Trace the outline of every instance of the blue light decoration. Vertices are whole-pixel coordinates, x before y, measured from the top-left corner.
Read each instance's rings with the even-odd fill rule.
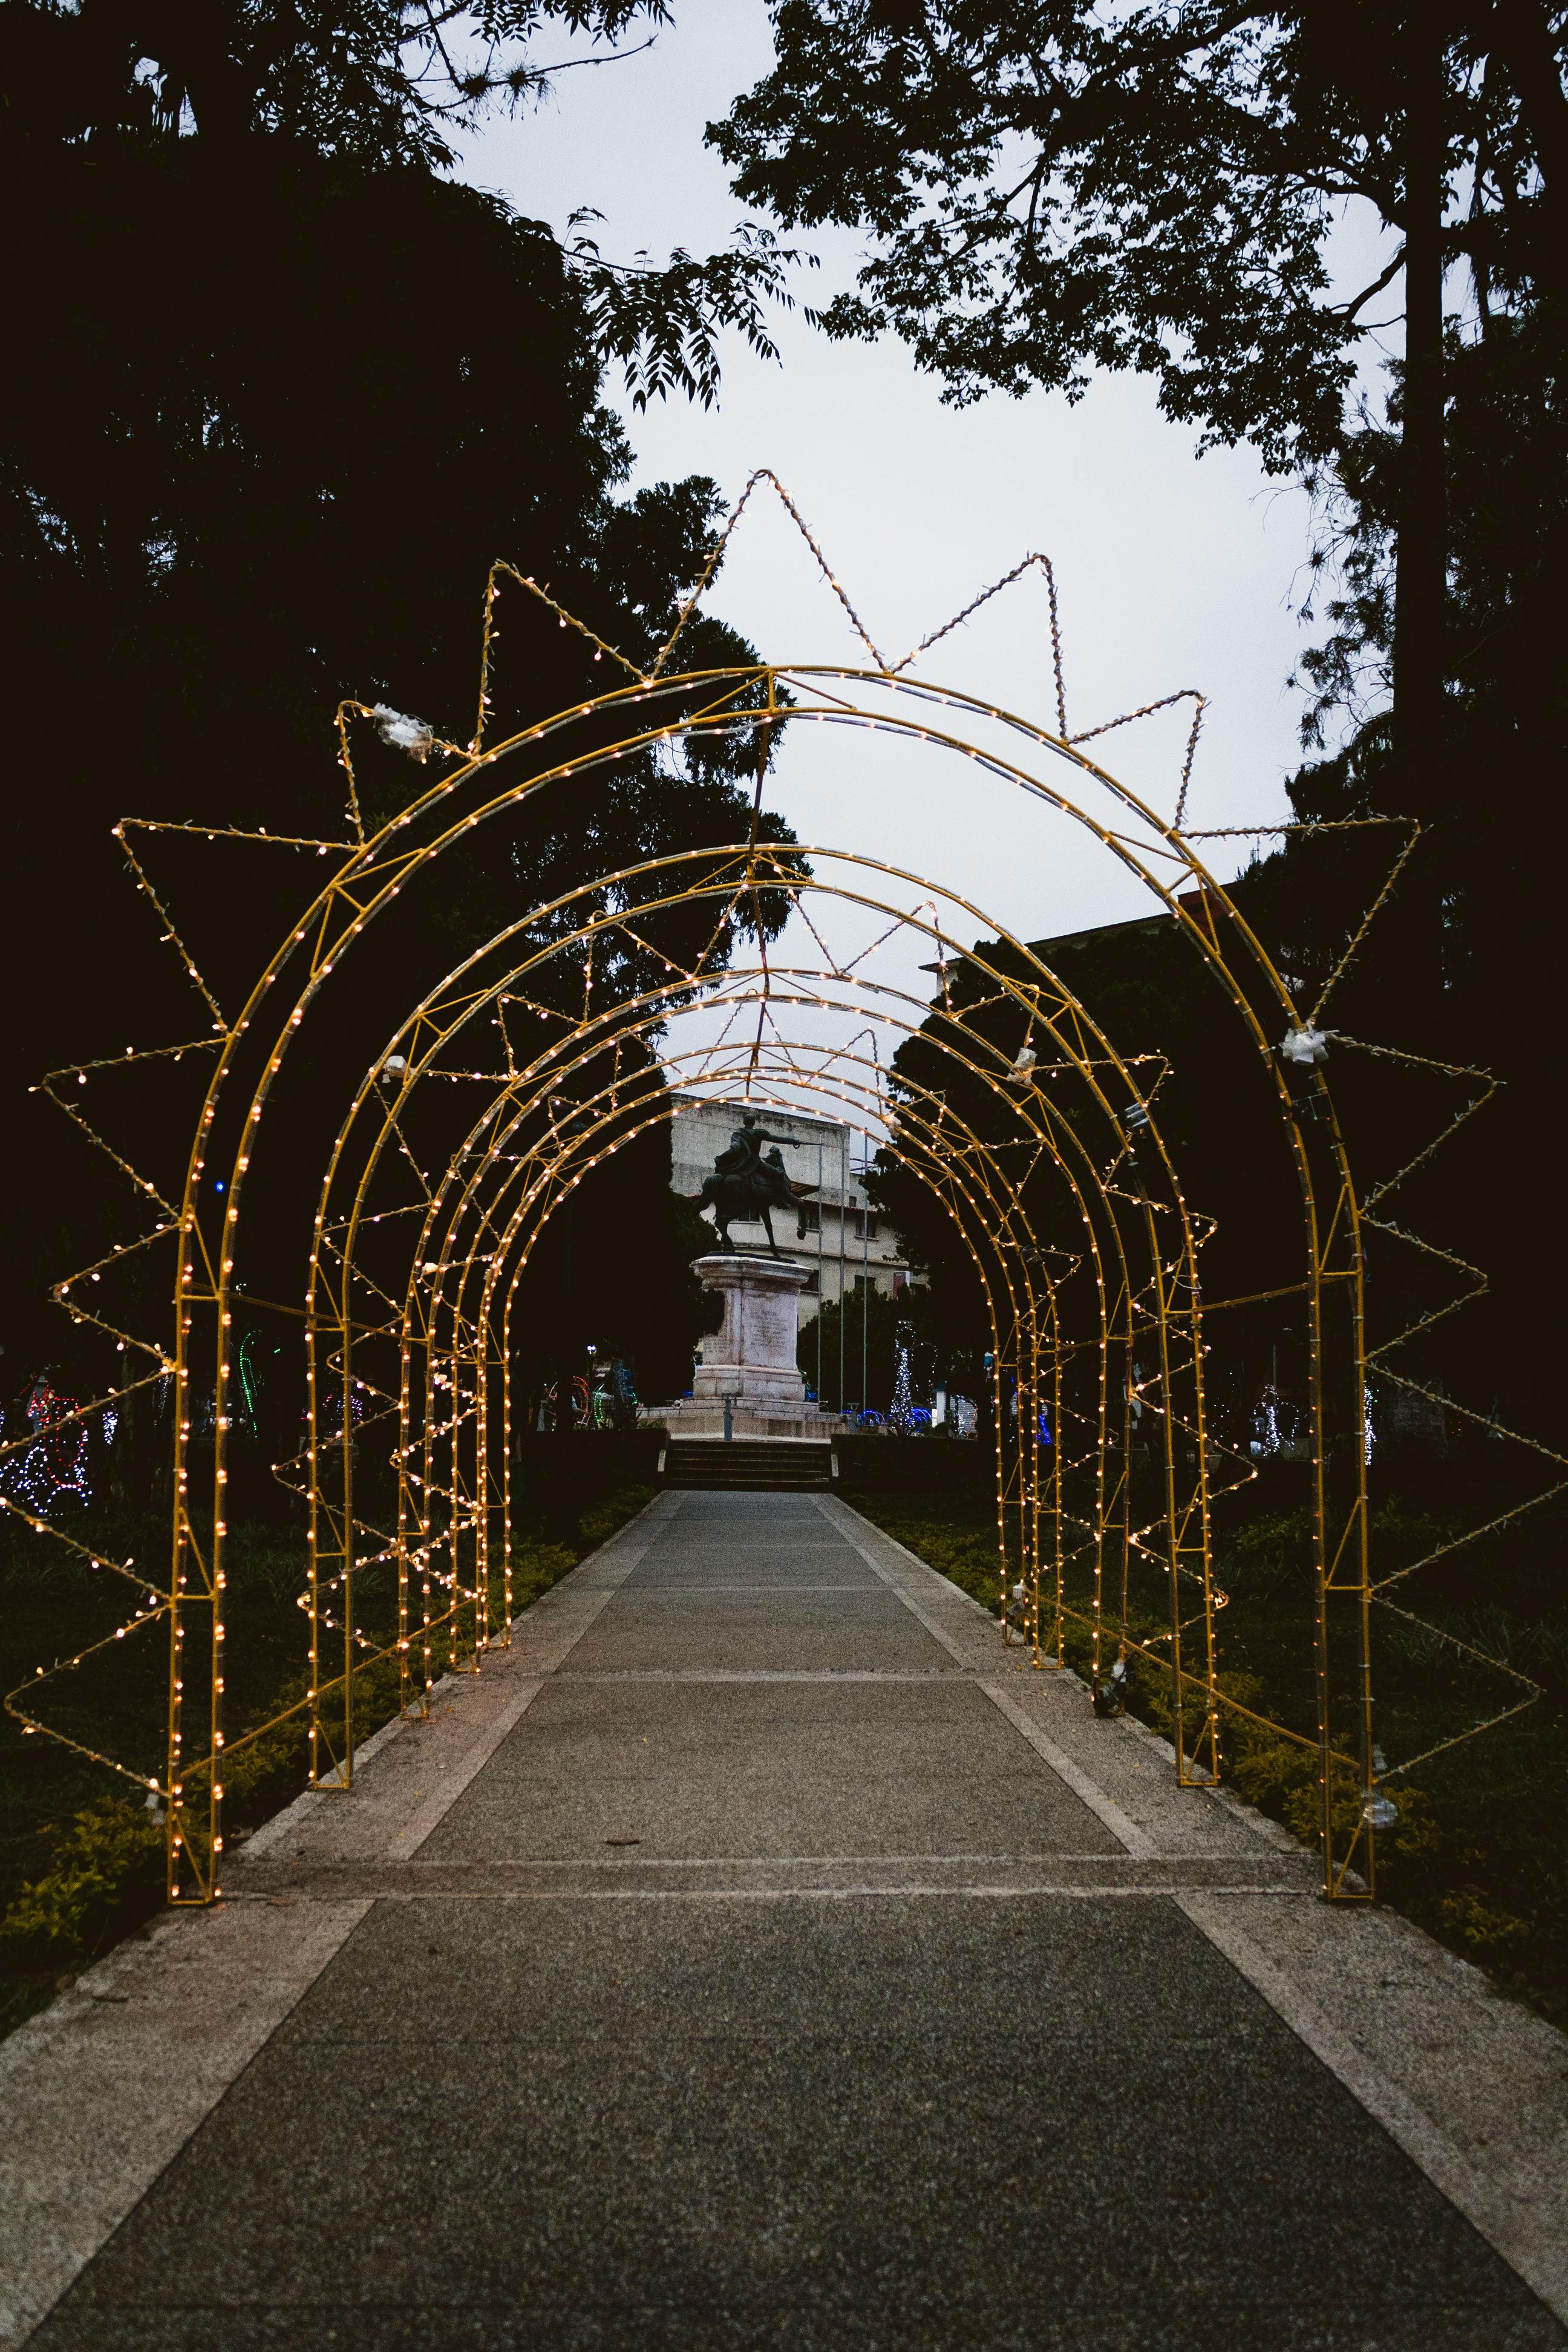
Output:
[[[1042,1408],[1037,1414],[1037,1444],[1042,1447],[1049,1447],[1054,1442],[1046,1412]]]
[[[28,1391],[23,1414],[35,1441],[21,1454],[10,1457],[1,1473],[9,1496],[38,1517],[47,1517],[63,1496],[69,1496],[83,1508],[91,1501],[88,1480],[89,1431],[87,1423],[68,1418],[78,1411],[77,1400],[56,1391],[47,1373],[41,1373]],[[105,1436],[113,1438],[105,1415]]]

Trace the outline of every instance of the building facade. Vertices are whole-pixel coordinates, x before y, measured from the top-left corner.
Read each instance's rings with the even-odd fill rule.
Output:
[[[786,1209],[773,1211],[774,1236],[781,1251],[807,1272],[808,1279],[802,1295],[802,1320],[813,1314],[816,1298],[853,1297],[863,1284],[891,1296],[910,1279],[893,1233],[866,1197],[861,1180],[865,1138],[846,1125],[751,1104],[677,1094],[672,1133],[672,1189],[694,1200],[743,1115],[753,1115],[779,1141],[784,1166],[793,1182],[809,1187],[794,1218]],[[748,1246],[766,1245],[763,1223],[735,1219],[731,1228],[734,1240]]]

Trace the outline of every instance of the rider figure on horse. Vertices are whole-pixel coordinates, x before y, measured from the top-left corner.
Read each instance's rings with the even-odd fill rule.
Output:
[[[792,1139],[770,1134],[752,1114],[742,1114],[742,1124],[732,1131],[729,1146],[716,1156],[713,1171],[705,1181],[698,1205],[700,1210],[712,1207],[719,1239],[730,1246],[729,1223],[733,1217],[762,1218],[773,1255],[780,1255],[771,1221],[772,1206],[797,1208],[796,1197],[778,1148],[763,1154],[763,1145],[780,1145]]]

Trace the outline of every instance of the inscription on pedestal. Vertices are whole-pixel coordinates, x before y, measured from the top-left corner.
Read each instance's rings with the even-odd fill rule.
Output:
[[[807,1270],[783,1259],[737,1254],[714,1254],[694,1261],[693,1270],[723,1308],[719,1329],[702,1341],[702,1360],[694,1375],[694,1402],[712,1404],[728,1396],[744,1409],[799,1412],[805,1406],[805,1384],[796,1364],[799,1296],[811,1277]]]

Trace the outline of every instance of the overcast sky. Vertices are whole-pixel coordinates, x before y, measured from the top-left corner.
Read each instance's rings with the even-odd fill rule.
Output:
[[[755,467],[771,466],[785,483],[877,642],[898,656],[1034,549],[1053,558],[1061,594],[1070,726],[1082,729],[1185,687],[1211,697],[1189,809],[1194,825],[1267,823],[1287,813],[1282,782],[1297,762],[1298,699],[1286,682],[1304,639],[1290,608],[1306,550],[1308,514],[1301,493],[1268,480],[1247,449],[1195,455],[1193,433],[1162,419],[1147,380],[1100,379],[1077,408],[1053,394],[948,409],[900,343],[834,344],[795,317],[779,320],[782,366],[729,349],[718,411],[671,402],[635,415],[613,385],[637,454],[637,483],[703,472],[733,498]],[[562,231],[574,207],[596,205],[606,254],[714,249],[743,214],[702,129],[768,68],[772,46],[763,0],[676,0],[679,23],[641,57],[563,75],[543,110],[491,125],[470,147],[465,175]],[[955,887],[1026,937],[1039,938],[1144,911],[1134,886],[1088,840],[1048,840],[998,792],[975,793],[973,772],[912,751],[866,757],[838,730],[795,729],[770,790],[805,841],[873,850]],[[771,660],[865,658],[776,499],[758,494],[738,533],[711,601]],[[1054,725],[1044,588],[1033,574],[921,662],[926,674]],[[1188,715],[1185,705],[1094,747],[1109,766],[1159,808],[1173,809]],[[799,285],[807,300],[848,280],[858,246],[852,236],[809,234],[826,266]],[[1233,873],[1246,853],[1215,844],[1216,870]]]

